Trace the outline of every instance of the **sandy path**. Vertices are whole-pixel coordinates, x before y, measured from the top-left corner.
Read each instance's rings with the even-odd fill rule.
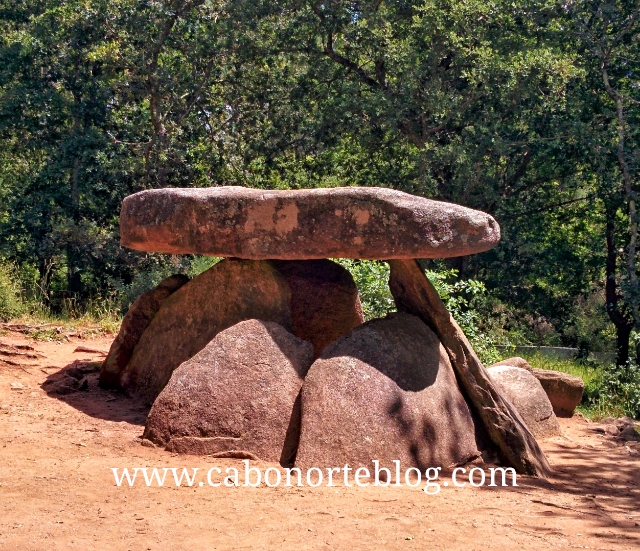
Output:
[[[427,495],[418,488],[274,488],[176,487],[116,486],[110,467],[216,467],[243,466],[240,460],[176,456],[162,450],[142,446],[139,440],[147,410],[126,397],[97,388],[96,373],[89,376],[89,389],[65,395],[48,394],[41,385],[77,360],[99,361],[101,355],[73,350],[80,345],[107,351],[110,339],[77,340],[62,344],[34,342],[12,333],[0,337],[0,343],[31,345],[41,357],[0,356],[0,549],[107,549],[111,550],[200,549],[338,549],[342,550],[387,549],[507,550],[522,549],[640,549],[640,447],[615,444],[589,431],[587,422],[579,418],[561,421],[565,436],[542,443],[556,472],[548,483],[519,476],[517,488],[443,488],[438,495]],[[12,391],[12,383],[20,383],[24,388]],[[2,358],[20,365],[9,365]]]

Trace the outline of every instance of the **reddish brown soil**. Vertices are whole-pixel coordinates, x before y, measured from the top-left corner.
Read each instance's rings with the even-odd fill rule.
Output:
[[[107,351],[111,340],[104,338],[57,343],[32,342],[17,334],[6,333],[0,342],[31,345],[43,357],[0,356],[19,365],[0,362],[0,549],[38,550],[63,548],[124,550],[187,549],[337,549],[341,550],[402,549],[512,550],[517,549],[640,549],[640,446],[616,444],[588,430],[589,424],[579,417],[560,421],[565,435],[542,443],[555,472],[548,482],[518,476],[518,488],[443,488],[438,495],[426,495],[421,489],[336,487],[304,488],[241,488],[179,487],[116,486],[110,467],[142,467],[242,467],[241,460],[178,456],[141,445],[140,439],[147,410],[126,397],[97,388],[97,374],[89,375],[89,389],[66,395],[49,394],[41,387],[47,379],[80,360],[100,361],[101,355],[74,351],[79,344]],[[22,383],[22,390],[12,390],[11,383]]]

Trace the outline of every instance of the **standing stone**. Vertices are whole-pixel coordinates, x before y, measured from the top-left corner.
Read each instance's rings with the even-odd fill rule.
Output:
[[[142,335],[158,311],[165,299],[189,281],[187,275],[177,274],[168,277],[159,283],[155,288],[140,295],[130,307],[122,322],[120,330],[112,344],[108,354],[101,367],[99,379],[100,386],[107,388],[118,388],[120,377],[130,360],[134,350]]]
[[[313,360],[313,349],[311,344],[296,337],[277,324],[253,319],[239,323],[221,332],[202,350],[175,370],[169,382],[154,403],[147,420],[144,437],[172,452],[231,457],[252,457],[288,465],[294,456],[298,441],[300,421],[299,393],[305,376]]]
[[[127,197],[123,202],[120,219],[121,245],[137,250],[177,254],[198,254],[249,259],[286,259],[291,260],[337,258],[389,259],[394,258],[443,258],[482,252],[494,247],[500,239],[500,230],[496,221],[486,213],[446,202],[436,201],[390,189],[369,187],[324,188],[300,190],[264,190],[225,186],[221,187],[179,189],[167,188],[142,191]]]
[[[298,337],[313,344],[316,356],[331,342],[340,336],[349,332],[364,321],[357,288],[349,272],[341,266],[329,260],[301,261],[259,261],[228,259],[222,261],[192,280],[164,302],[137,345],[126,368],[122,372],[119,382],[122,388],[130,394],[142,396],[148,403],[152,403],[169,379],[174,369],[201,350],[219,332],[243,320],[258,319],[279,323]]]
[[[510,366],[496,366],[486,369],[493,381],[509,401],[516,409],[534,436],[538,438],[557,436],[561,434],[560,427],[550,402],[541,384],[531,372],[521,368]]]
[[[245,261],[228,259],[220,262],[196,277],[166,299],[140,339],[128,364],[120,378],[121,387],[128,393],[142,397],[148,404],[152,403],[167,383],[173,371],[181,364],[202,350],[219,332],[247,319],[259,319],[278,323],[291,330],[290,291],[287,281],[270,263],[262,261]]]
[[[295,464],[303,469],[343,466],[373,468],[373,459],[394,472],[393,460],[400,460],[403,470],[411,467],[424,468],[465,463],[478,455],[471,413],[458,387],[449,359],[434,333],[417,317],[406,314],[391,314],[387,318],[369,321],[328,346],[311,367],[303,385],[302,398],[302,424],[299,448]]]
[[[272,261],[275,266],[288,282],[291,290],[291,303],[292,331],[294,335],[313,344],[315,357],[319,356],[324,348],[339,337],[365,322],[357,288],[349,271],[337,263],[327,260],[310,260],[308,261]]]
[[[533,369],[532,373],[541,384],[553,408],[555,415],[561,417],[571,417],[576,407],[581,402],[585,385],[581,378],[564,373],[551,370]]]
[[[426,277],[416,260],[391,260],[389,285],[399,311],[403,311],[416,315],[432,328],[446,350],[463,391],[480,418],[488,435],[499,449],[503,459],[519,473],[545,477],[550,471],[550,466],[543,452],[514,407],[496,390],[489,375],[462,331],[446,308],[433,285]]]

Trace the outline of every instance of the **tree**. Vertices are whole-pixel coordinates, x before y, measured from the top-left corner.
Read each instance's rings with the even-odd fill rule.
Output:
[[[607,255],[606,260],[606,290],[607,312],[617,331],[617,365],[626,365],[629,355],[629,337],[632,329],[638,329],[640,322],[640,289],[638,285],[638,225],[637,196],[639,187],[638,176],[638,160],[640,156],[640,49],[640,4],[637,0],[571,1],[566,6],[570,19],[570,26],[578,42],[581,64],[585,71],[585,77],[576,91],[581,97],[583,106],[590,117],[587,128],[589,135],[586,141],[590,146],[591,160],[591,172],[597,180],[597,191],[605,206]],[[640,348],[636,352],[640,360]],[[623,249],[620,243],[627,243]]]

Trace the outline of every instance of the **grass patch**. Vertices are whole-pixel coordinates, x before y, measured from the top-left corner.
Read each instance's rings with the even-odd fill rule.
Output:
[[[17,267],[0,258],[0,322],[5,323],[4,327],[0,326],[0,331],[18,331],[34,339],[43,341],[66,340],[65,333],[72,333],[85,337],[116,333],[119,329],[122,317],[121,308],[115,292],[108,297],[96,296],[80,303],[75,299],[66,298],[62,300],[60,308],[55,311],[45,305],[41,290],[37,285],[29,285],[21,281]]]
[[[546,357],[539,353],[534,353],[536,354],[525,356],[525,358],[533,368],[558,371],[579,377],[585,382],[585,388],[591,384],[597,384],[601,379],[601,373],[602,367],[598,364],[585,363],[574,360],[558,359]]]
[[[99,299],[89,301],[80,308],[74,300],[65,301],[63,311],[57,314],[37,305],[32,307],[29,312],[13,318],[7,327],[21,332],[33,339],[46,342],[67,340],[67,335],[72,333],[83,338],[92,338],[104,335],[112,335],[119,331],[122,320],[121,312],[114,301]]]

